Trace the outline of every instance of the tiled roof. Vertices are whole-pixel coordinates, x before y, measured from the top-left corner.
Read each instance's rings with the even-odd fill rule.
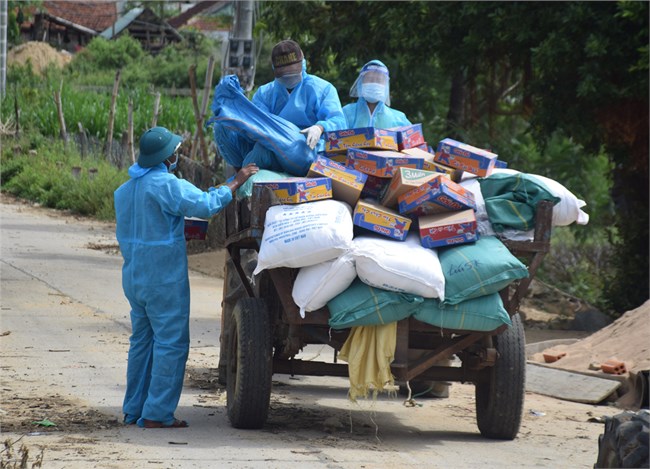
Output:
[[[95,31],[101,32],[113,24],[117,18],[117,13],[116,2],[113,0],[89,0],[81,1],[77,0],[73,1],[67,0],[47,0],[43,2],[42,8],[50,15],[64,19],[76,24],[84,26]]]

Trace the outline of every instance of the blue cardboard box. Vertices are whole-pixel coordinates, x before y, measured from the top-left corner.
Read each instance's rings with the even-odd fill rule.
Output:
[[[379,234],[401,241],[405,240],[411,225],[412,221],[409,217],[401,215],[394,211],[368,200],[360,200],[355,207],[353,215],[353,224]]]
[[[425,144],[422,128],[422,124],[418,124],[396,127],[387,130],[397,131],[397,136],[398,150],[400,151],[411,148],[415,148],[421,145]]]
[[[449,138],[446,138],[440,141],[436,150],[434,160],[438,163],[475,174],[481,177],[486,177],[490,175],[495,165],[498,155],[483,149],[478,148]]]
[[[434,178],[424,183],[420,186],[403,194],[398,197],[398,206],[400,214],[407,214],[420,216],[429,214],[470,209],[477,209],[474,194],[464,187],[452,181],[447,177],[443,175],[439,175]]]
[[[394,131],[383,129],[377,129],[370,126],[365,128],[361,128],[340,130],[326,133],[326,142],[325,149],[326,153],[339,153],[350,148],[368,148],[394,150],[398,150],[397,133]]]
[[[331,179],[327,177],[308,178],[304,177],[292,177],[274,181],[262,181],[253,183],[256,185],[262,185],[270,187],[282,204],[298,204],[318,200],[332,198],[332,188]]]
[[[443,213],[425,216],[419,218],[419,232],[422,246],[429,248],[434,248],[474,242],[478,239],[477,224],[474,211],[469,209],[463,211]]]
[[[416,157],[395,151],[355,149],[348,149],[348,155],[347,166],[355,169],[368,175],[384,178],[392,178],[397,168],[402,167],[417,169],[422,169],[424,164],[424,159],[420,157]]]

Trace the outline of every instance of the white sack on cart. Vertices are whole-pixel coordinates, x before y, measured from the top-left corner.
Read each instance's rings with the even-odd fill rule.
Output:
[[[357,276],[354,259],[348,252],[336,259],[327,261],[316,265],[301,268],[295,280],[292,292],[293,300],[300,309],[300,316],[305,318],[305,311],[309,312],[322,308],[332,299],[344,291],[350,286]]]
[[[417,234],[412,232],[404,242],[381,237],[359,236],[353,240],[351,252],[355,260],[357,274],[363,282],[373,287],[392,291],[408,293],[428,298],[437,298],[444,299],[445,279],[436,250],[423,247]]]
[[[297,268],[316,264],[336,258],[349,249],[353,236],[353,226],[350,206],[343,202],[329,199],[294,205],[279,205],[271,207],[267,210],[263,235],[258,257],[258,264],[254,272],[255,276],[265,269],[281,267]]]

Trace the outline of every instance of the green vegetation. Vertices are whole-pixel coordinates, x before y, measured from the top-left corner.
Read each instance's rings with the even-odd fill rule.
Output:
[[[19,197],[35,201],[47,207],[68,210],[84,215],[92,216],[105,220],[114,220],[113,193],[128,177],[125,170],[120,170],[101,158],[91,157],[82,159],[74,145],[66,145],[62,142],[37,137],[31,140],[26,137],[3,144],[0,169],[0,178],[3,190]]]
[[[352,100],[347,94],[363,63],[380,58],[390,69],[392,106],[405,112],[412,122],[422,122],[427,141],[434,147],[443,137],[453,137],[476,146],[493,149],[511,168],[553,178],[586,202],[591,221],[585,226],[557,227],[554,232],[553,248],[543,265],[540,278],[615,315],[639,305],[648,299],[648,2],[642,2],[448,2],[262,2],[255,33],[267,36],[257,67],[256,83],[266,83],[273,78],[269,64],[270,46],[277,40],[292,37],[303,46],[309,71],[334,83],[344,105]],[[8,94],[1,104],[4,125],[14,116],[16,103],[20,109],[20,130],[29,140],[3,144],[2,189],[58,207],[57,198],[77,193],[80,209],[69,200],[61,205],[88,213],[105,213],[99,202],[104,196],[112,201],[112,190],[125,174],[99,167],[103,157],[80,158],[70,146],[61,149],[50,142],[60,133],[52,94],[61,88],[64,114],[69,132],[79,121],[91,136],[105,140],[111,91],[117,67],[122,71],[113,138],[118,140],[126,130],[129,99],[134,102],[134,135],[138,135],[151,124],[154,93],[164,88],[189,88],[188,67],[197,64],[197,86],[202,87],[208,58],[221,48],[191,30],[182,44],[169,47],[156,57],[144,53],[137,42],[127,36],[115,41],[96,39],[63,71],[49,69],[44,79],[33,75],[28,68],[8,70]],[[158,123],[180,133],[192,133],[195,127],[190,97],[163,96]],[[71,186],[93,185],[105,177],[106,192],[87,187],[83,194],[97,190],[98,197],[83,195]],[[84,167],[78,180],[71,176],[72,165]],[[99,168],[94,180],[84,176],[90,167]],[[57,174],[57,178],[36,175],[36,170]],[[151,2],[159,10],[164,10],[164,2]],[[212,85],[219,79],[217,64]],[[65,191],[54,179],[69,186]],[[16,144],[21,151],[7,151]],[[32,156],[27,149],[35,149],[38,156]]]
[[[649,2],[463,2],[328,2],[268,2],[264,2],[261,25],[277,39],[291,37],[302,44],[310,72],[328,79],[336,86],[344,103],[350,100],[347,92],[362,65],[372,59],[381,59],[390,69],[392,106],[405,112],[412,121],[423,123],[426,139],[433,145],[447,136],[484,148],[491,148],[514,169],[546,175],[562,183],[588,204],[586,209],[592,216],[588,226],[567,228],[583,247],[594,250],[593,259],[600,252],[608,252],[606,282],[591,286],[600,308],[620,313],[643,304],[649,297],[648,206]]]

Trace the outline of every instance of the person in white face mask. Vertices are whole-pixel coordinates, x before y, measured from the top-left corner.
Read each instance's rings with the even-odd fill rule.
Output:
[[[312,150],[318,146],[317,150],[324,149],[324,141],[321,137],[324,131],[332,131],[345,128],[345,119],[343,115],[340,100],[336,88],[329,82],[306,72],[306,64],[302,50],[296,42],[291,40],[284,40],[275,45],[272,51],[272,63],[275,80],[260,87],[252,98],[252,102],[262,109],[272,114],[282,117],[300,128],[306,139],[306,143]]]
[[[354,128],[373,127],[383,129],[412,124],[403,112],[390,108],[390,90],[389,85],[390,81],[389,72],[386,66],[380,60],[372,60],[363,66],[359,75],[350,89],[350,96],[358,98],[357,102],[349,104],[343,107],[343,112],[346,118],[347,128]]]

